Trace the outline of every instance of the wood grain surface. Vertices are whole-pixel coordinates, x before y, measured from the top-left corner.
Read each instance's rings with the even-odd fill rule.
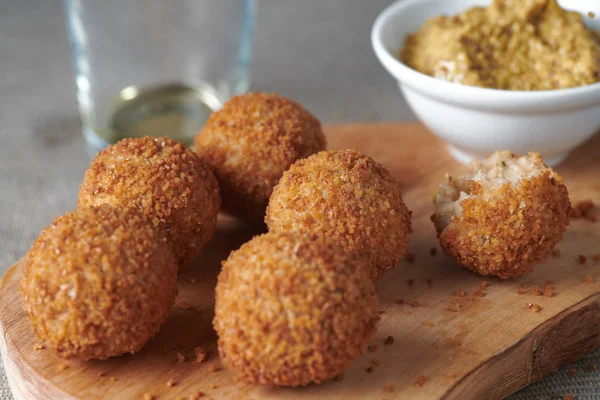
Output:
[[[0,349],[11,387],[17,399],[143,399],[145,394],[161,399],[187,398],[199,391],[214,399],[469,399],[501,399],[600,346],[600,263],[591,256],[600,252],[600,224],[582,220],[573,221],[558,248],[562,255],[550,258],[531,273],[516,279],[503,281],[479,276],[459,267],[441,252],[429,217],[432,211],[432,194],[446,172],[458,172],[465,168],[451,160],[442,144],[418,124],[329,125],[326,129],[331,148],[358,148],[387,166],[404,185],[405,202],[413,212],[413,233],[409,246],[416,259],[412,262],[403,261],[376,284],[382,307],[382,320],[369,352],[354,361],[341,380],[296,389],[269,387],[240,383],[221,365],[216,348],[216,336],[211,326],[214,288],[221,260],[231,251],[260,231],[228,218],[221,218],[216,235],[194,267],[184,272],[179,279],[180,294],[175,307],[161,331],[139,354],[104,361],[84,362],[60,359],[47,349],[35,350],[37,341],[21,307],[18,286],[23,264],[18,263],[6,273],[0,285]],[[600,135],[575,152],[557,171],[565,178],[573,203],[585,199],[600,200]],[[193,349],[200,346],[210,353],[206,362],[196,363]],[[542,290],[551,287],[552,297],[534,294],[536,284]],[[528,310],[528,302],[542,307],[538,313]],[[588,256],[585,265],[577,260],[580,255]],[[480,286],[484,280],[489,284],[483,291]],[[394,343],[384,344],[389,335]]]

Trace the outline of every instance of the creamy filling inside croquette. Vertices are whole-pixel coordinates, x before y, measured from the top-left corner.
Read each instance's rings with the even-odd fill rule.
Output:
[[[472,179],[480,183],[485,188],[491,188],[501,186],[507,183],[513,184],[517,183],[523,179],[528,179],[536,175],[546,168],[537,154],[530,154],[525,156],[519,157],[513,155],[508,151],[498,151],[481,161],[475,161],[471,163],[470,168],[475,173]]]
[[[537,153],[533,153],[520,157],[515,156],[508,151],[497,151],[484,160],[474,161],[470,164],[471,173],[460,176],[456,178],[446,175],[446,181],[441,184],[434,199],[438,221],[438,225],[444,228],[451,223],[453,217],[462,218],[462,208],[461,204],[465,199],[470,197],[470,182],[475,181],[482,185],[485,190],[493,189],[507,184],[514,185],[524,179],[529,179],[547,168]]]
[[[453,216],[460,218],[462,215],[462,211],[461,202],[465,199],[469,197],[469,183],[473,176],[471,175],[463,175],[456,178],[446,175],[446,179],[445,182],[441,184],[435,196],[434,200],[438,222],[443,228],[450,224]]]

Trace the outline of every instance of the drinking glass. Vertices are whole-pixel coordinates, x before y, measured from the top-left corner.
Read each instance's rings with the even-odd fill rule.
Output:
[[[91,155],[124,137],[167,136],[189,145],[210,114],[219,108],[231,95],[246,92],[250,82],[252,43],[256,4],[254,0],[178,0],[174,1],[154,0],[64,0],[67,28],[73,54],[78,103],[85,138]]]

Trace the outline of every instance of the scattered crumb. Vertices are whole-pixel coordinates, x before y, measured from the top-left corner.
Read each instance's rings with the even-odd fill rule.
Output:
[[[536,313],[540,312],[542,309],[542,307],[540,305],[536,304],[528,303],[527,306],[528,309],[533,312]]]
[[[524,287],[520,287],[517,292],[520,295],[526,294],[528,291],[528,289]]]
[[[203,397],[204,397],[205,394],[202,392],[198,390],[193,394],[189,396],[190,400],[198,400]]]
[[[576,374],[576,370],[575,368],[571,368],[569,372],[571,376],[575,376]]]
[[[587,257],[584,255],[579,255],[577,259],[577,260],[579,263],[580,264],[586,264],[587,260]]]
[[[415,386],[418,388],[422,387],[426,382],[429,379],[424,375],[420,375],[417,379],[415,383]]]
[[[340,381],[344,379],[344,377],[343,373],[341,373],[337,374],[334,378],[333,377],[334,381]]]
[[[69,368],[69,366],[68,365],[64,363],[60,363],[58,366],[58,369],[61,370],[65,370]]]
[[[200,363],[206,360],[207,356],[207,353],[205,349],[201,347],[195,347],[194,352],[195,350],[196,359],[197,363]]]
[[[591,363],[588,367],[589,371],[592,372],[597,371],[598,369],[596,365],[597,364]]]
[[[177,362],[180,363],[184,363],[186,361],[186,357],[180,352],[178,352],[177,355]]]
[[[210,389],[214,389],[213,390],[217,388],[219,386],[217,385],[213,383],[213,384],[210,385]]]
[[[546,285],[544,288],[543,295],[546,297],[553,297],[554,295],[553,287],[551,283],[546,283]]]
[[[152,394],[146,393],[144,395],[144,400],[154,400],[155,398]]]
[[[381,360],[379,359],[372,359],[371,362],[374,366],[379,366],[381,364]]]
[[[473,292],[473,294],[474,296],[479,297],[484,297],[485,295],[485,294],[484,290],[480,289],[478,289]]]
[[[375,369],[371,366],[370,366],[366,368],[366,372],[368,373],[372,373],[374,370]]]
[[[411,279],[406,280],[407,285],[412,287],[415,282],[415,280],[411,278]]]
[[[398,299],[396,302],[397,304],[402,305],[404,304],[404,299],[400,298],[402,299]]]
[[[484,290],[491,285],[486,281],[481,281],[480,283],[480,287],[483,291]]]
[[[172,387],[176,386],[177,382],[174,381],[174,379],[171,379],[167,381],[166,386],[168,387]]]
[[[106,372],[100,372],[96,375],[99,377],[104,377],[106,374]]]
[[[583,219],[592,222],[596,222],[598,218],[597,213],[597,208],[594,203],[590,200],[584,200],[579,202],[572,208],[571,217],[573,219]]]
[[[429,327],[433,327],[434,325],[431,321],[427,320],[422,324],[425,326]]]
[[[457,309],[450,305],[450,306],[447,307],[446,310],[452,312],[458,312],[458,309]]]
[[[409,263],[413,264],[416,260],[416,254],[411,252],[407,252],[405,258],[405,260]]]
[[[586,284],[592,283],[594,282],[593,278],[590,276],[585,276],[584,279],[584,283],[588,283]]]
[[[369,352],[373,352],[377,351],[378,347],[377,343],[372,345],[368,346],[368,350]]]
[[[429,278],[425,278],[424,281],[425,281],[429,288],[433,287],[433,282],[432,278],[428,277]]]
[[[110,382],[114,382],[118,380],[117,379],[115,376],[111,376],[109,379]]]
[[[386,385],[383,387],[383,391],[389,393],[393,392],[393,387],[390,385]]]
[[[592,19],[596,17],[594,16],[596,16],[594,12],[590,11],[587,14],[589,18],[593,18]]]
[[[214,364],[213,364],[209,366],[209,372],[213,373],[216,372],[220,371],[221,369],[220,367]]]
[[[42,344],[38,344],[40,343],[33,345],[33,350],[37,350],[36,351],[40,350],[44,350],[45,348],[46,347]]]
[[[537,285],[536,284],[532,290],[532,294],[534,294],[536,296],[542,296],[543,292],[543,290]]]
[[[394,339],[395,340],[393,336],[387,336],[387,338],[385,339],[383,343],[386,345],[390,345],[394,343]]]
[[[456,289],[455,295],[458,297],[465,297],[467,294],[467,292],[461,289],[457,290]]]
[[[417,301],[415,300],[410,303],[411,307],[416,308],[418,308],[420,305],[421,304]]]
[[[189,283],[193,284],[197,282],[196,278],[192,277],[190,278],[189,279]]]
[[[431,251],[429,252],[431,256],[435,256],[437,253],[437,248],[433,247],[429,250]]]
[[[457,375],[453,373],[448,373],[446,376],[446,378],[452,380],[456,379]]]
[[[561,252],[560,249],[556,248],[554,248],[551,252],[551,256],[555,258],[557,258],[561,256]]]
[[[574,400],[575,398],[575,396],[569,393],[564,396],[564,400]]]

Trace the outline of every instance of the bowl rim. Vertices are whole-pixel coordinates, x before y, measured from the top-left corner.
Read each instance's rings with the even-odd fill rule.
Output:
[[[521,90],[509,90],[477,87],[444,80],[427,75],[407,66],[384,45],[382,37],[384,29],[389,25],[398,14],[402,13],[415,6],[440,0],[429,0],[425,2],[421,0],[398,0],[385,8],[377,17],[371,29],[371,43],[376,55],[387,71],[400,82],[416,90],[450,102],[466,103],[471,105],[475,102],[482,107],[501,107],[503,103],[509,107],[531,107],[542,110],[550,106],[556,106],[556,102],[563,102],[560,109],[580,107],[600,103],[600,82],[576,87],[551,90],[525,91]],[[402,48],[405,37],[401,37],[399,41],[398,49]]]

